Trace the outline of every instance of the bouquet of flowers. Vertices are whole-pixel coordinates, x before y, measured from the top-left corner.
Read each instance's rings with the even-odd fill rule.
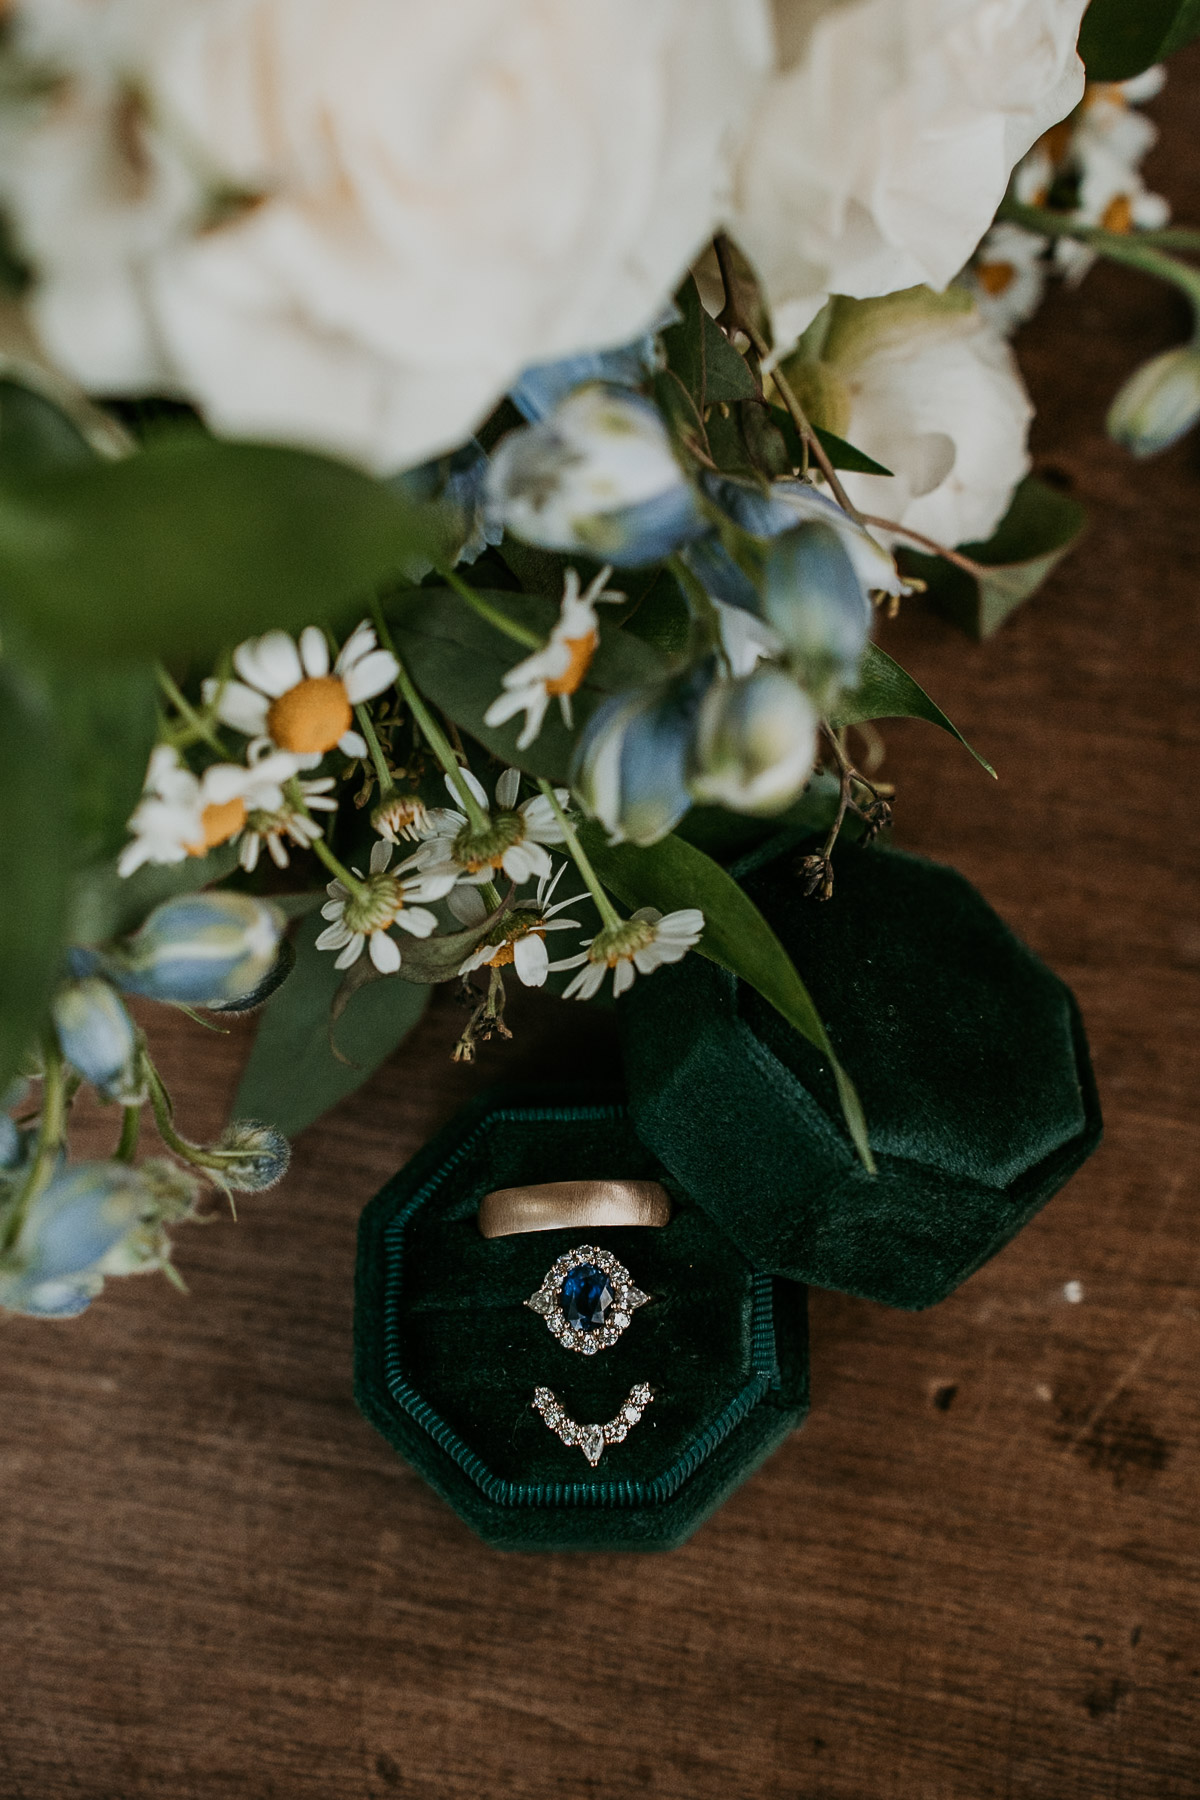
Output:
[[[870,1164],[863,1113],[795,967],[726,865],[781,823],[813,835],[799,878],[815,901],[830,900],[838,834],[871,838],[889,826],[892,790],[878,780],[873,720],[912,715],[959,736],[935,701],[871,639],[874,619],[919,594],[985,635],[1036,587],[1082,527],[1080,508],[1029,475],[1030,404],[1007,339],[1054,278],[1076,284],[1096,257],[1114,258],[1200,297],[1199,234],[1174,227],[1139,175],[1162,58],[1200,27],[1193,0],[1139,10],[1108,1],[1020,0],[462,0],[13,0],[0,21],[0,749],[0,1306],[46,1318],[78,1315],[112,1274],[172,1268],[169,1232],[216,1190],[254,1193],[281,1178],[293,1133],[365,1078],[414,1025],[434,983],[457,982],[470,1000],[456,1058],[504,1035],[505,988],[515,982],[595,1004],[691,953],[711,956],[751,984],[833,1064],[850,1137]],[[236,1116],[214,1144],[185,1138],[152,1055],[152,1012],[127,998],[184,1009],[201,1024],[263,1008]],[[1194,341],[1134,372],[1109,415],[1113,437],[1140,455],[1174,441],[1200,416],[1200,351]],[[84,1083],[118,1110],[109,1160],[69,1160],[70,1103]],[[165,1153],[139,1159],[139,1125],[148,1106]]]

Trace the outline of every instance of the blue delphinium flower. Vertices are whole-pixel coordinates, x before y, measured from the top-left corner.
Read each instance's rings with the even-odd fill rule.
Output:
[[[136,1029],[121,999],[112,986],[100,976],[92,975],[63,984],[52,1001],[52,1016],[59,1043],[66,1061],[104,1096],[130,1105],[145,1098],[145,1088],[138,1069],[138,1041]]]
[[[225,890],[174,897],[155,908],[136,933],[121,944],[93,954],[92,960],[124,991],[160,1001],[204,1006],[210,1002],[235,1002],[258,991],[276,967],[286,920],[280,910],[269,903]]]

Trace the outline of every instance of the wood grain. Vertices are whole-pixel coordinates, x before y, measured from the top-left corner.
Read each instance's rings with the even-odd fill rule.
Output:
[[[1093,510],[1090,538],[1014,625],[980,649],[913,607],[885,638],[1003,772],[996,787],[955,746],[916,726],[888,731],[901,843],[958,864],[1080,994],[1108,1113],[1107,1146],[1012,1246],[936,1311],[911,1317],[834,1295],[814,1295],[812,1420],[681,1552],[658,1558],[507,1557],[484,1549],[356,1415],[349,1378],[352,1255],[359,1207],[471,1090],[500,1072],[596,1068],[612,1054],[604,1028],[579,1009],[524,1004],[517,1045],[467,1073],[445,1060],[457,1015],[440,1000],[400,1055],[300,1143],[287,1186],[179,1245],[189,1299],[154,1281],[119,1283],[77,1324],[3,1323],[0,1795],[20,1800],[570,1800],[648,1794],[667,1800],[1171,1800],[1200,1794],[1200,1584],[1197,1549],[1200,1328],[1196,1210],[1200,917],[1196,905],[1198,451],[1193,443],[1136,468],[1102,437],[1106,398],[1134,363],[1184,334],[1172,297],[1129,273],[1103,270],[1047,306],[1020,346],[1040,407],[1036,450]],[[213,1129],[230,1097],[244,1045],[156,1015],[153,1026],[191,1129]],[[1181,57],[1158,109],[1168,135],[1149,172],[1184,217],[1200,219],[1200,153],[1190,126],[1200,94],[1200,56]]]

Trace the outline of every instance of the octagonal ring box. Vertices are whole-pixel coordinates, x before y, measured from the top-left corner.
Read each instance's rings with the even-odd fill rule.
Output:
[[[355,1392],[365,1415],[485,1541],[496,1547],[530,1550],[658,1550],[682,1543],[804,1417],[809,1399],[805,1288],[757,1269],[681,1182],[639,1141],[620,1097],[541,1088],[494,1091],[458,1115],[368,1204],[360,1225],[355,1307]],[[666,1227],[577,1228],[484,1238],[475,1217],[480,1200],[490,1189],[572,1178],[661,1180],[672,1197],[672,1216]],[[611,1347],[587,1357],[566,1351],[526,1303],[560,1255],[587,1242],[614,1254],[649,1298]],[[568,1416],[585,1425],[616,1419],[633,1387],[647,1381],[653,1400],[622,1441],[608,1445],[594,1468],[578,1445],[565,1445],[531,1406],[536,1388],[550,1387]]]
[[[1016,937],[965,878],[949,868],[888,848],[844,847],[835,856],[834,896],[823,904],[803,897],[798,865],[810,841],[748,858],[732,870],[791,955],[862,1102],[878,1173],[870,1176],[849,1144],[829,1063],[756,992],[719,966],[696,954],[637,983],[621,1005],[631,1110],[640,1137],[690,1189],[757,1268],[911,1310],[941,1300],[1008,1242],[1098,1146],[1103,1125],[1082,1022],[1071,991]]]

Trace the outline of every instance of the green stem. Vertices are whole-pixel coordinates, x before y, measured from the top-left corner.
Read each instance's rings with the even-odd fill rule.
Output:
[[[444,568],[439,571],[449,584],[480,617],[514,641],[532,649],[539,650],[543,647],[544,639],[532,629],[519,624],[477,592],[452,569]]]
[[[66,1092],[65,1069],[57,1038],[48,1031],[43,1042],[43,1096],[33,1159],[8,1219],[0,1248],[8,1251],[17,1240],[31,1201],[41,1188],[64,1136],[66,1116]]]
[[[1187,295],[1194,307],[1200,310],[1200,273],[1153,244],[1145,242],[1139,233],[1114,233],[1100,227],[1074,222],[1048,209],[1005,199],[996,217],[1046,237],[1067,237],[1086,244],[1110,260],[1132,267],[1177,286]]]
[[[397,649],[380,604],[376,599],[373,603],[373,611],[380,640],[395,658],[398,667],[397,684],[416,721],[453,786],[473,830],[480,831],[487,829],[487,817],[463,777],[460,765],[448,740],[437,724],[411,679]]]
[[[545,778],[538,777],[540,790],[549,803],[563,831],[567,848],[595,902],[605,928],[617,928],[622,922],[594,870],[566,813],[559,803],[552,786]]]
[[[351,895],[360,900],[365,899],[367,892],[365,884],[349,871],[334,854],[323,837],[318,837],[311,846],[319,858]]]
[[[137,1105],[128,1105],[123,1108],[123,1116],[120,1137],[114,1153],[114,1160],[132,1163],[136,1155],[140,1135],[141,1117],[141,1107]]]
[[[395,785],[383,754],[382,748],[367,707],[361,703],[355,706],[356,718],[366,741],[375,770],[382,800],[391,792]]]
[[[172,1105],[169,1094],[148,1055],[144,1055],[143,1066],[147,1077],[149,1096],[157,1130],[167,1148],[193,1166],[218,1174],[226,1166],[227,1158],[206,1151],[181,1135],[174,1126]]]
[[[186,722],[194,741],[204,741],[224,759],[228,756],[226,749],[211,724],[202,717],[186,698],[162,663],[156,666],[157,679],[163,692]]]

